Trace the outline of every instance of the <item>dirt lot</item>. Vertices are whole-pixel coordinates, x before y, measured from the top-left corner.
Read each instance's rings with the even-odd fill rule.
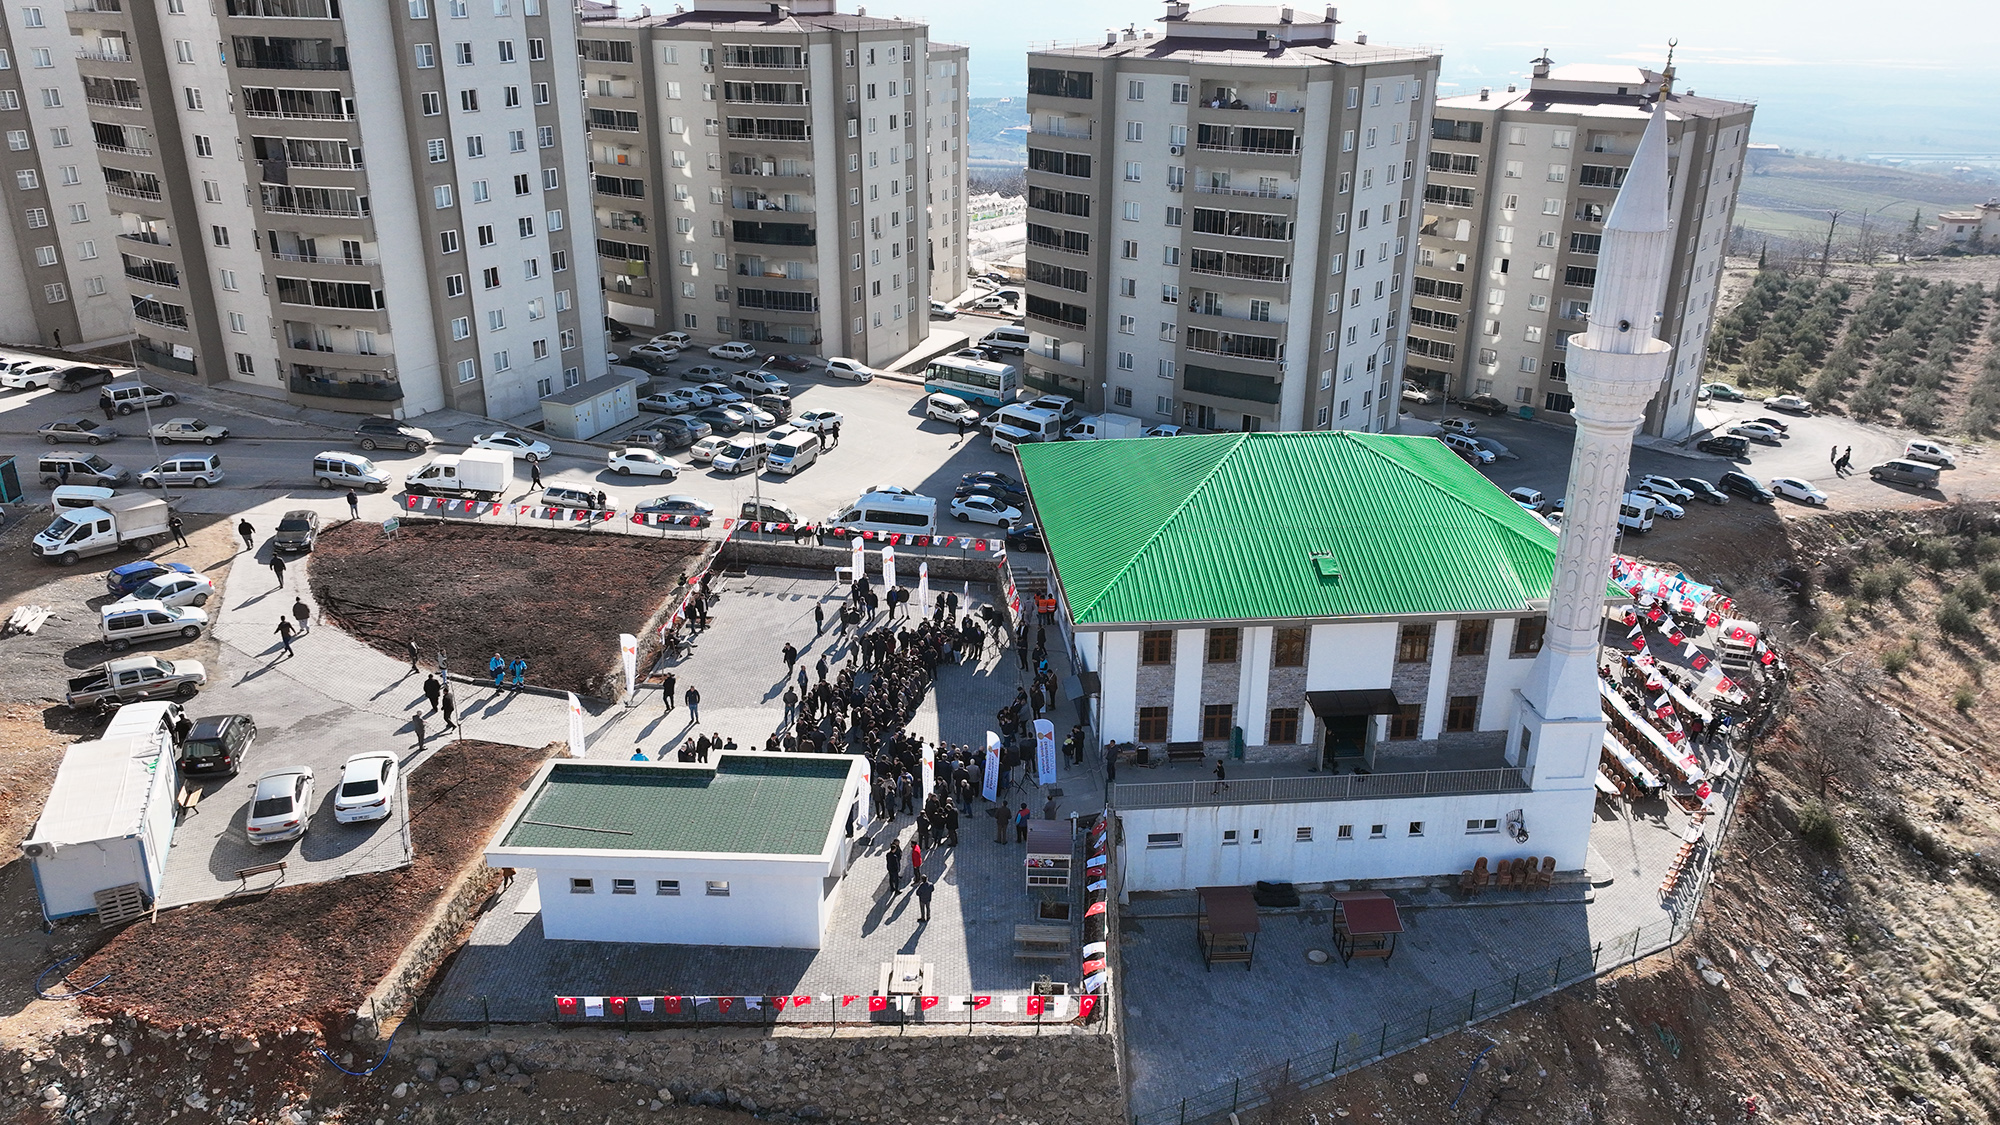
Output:
[[[427,657],[444,649],[456,672],[478,676],[493,653],[527,658],[531,685],[607,698],[623,686],[617,658],[617,635],[628,632],[641,637],[640,668],[651,664],[649,624],[696,563],[704,545],[696,541],[454,524],[406,524],[386,539],[377,524],[344,523],[329,529],[320,539],[310,568],[314,602],[346,632],[401,660],[411,639]],[[502,612],[492,595],[501,586],[518,603]]]
[[[156,923],[132,925],[72,972],[70,979],[89,982],[109,972],[111,978],[85,1001],[85,1010],[98,1015],[130,1014],[158,1027],[196,1024],[228,1034],[257,1035],[292,1027],[339,1033],[352,1009],[387,972],[442,894],[469,864],[476,864],[494,826],[549,751],[461,740],[443,747],[409,778],[415,865],[405,870],[353,876],[336,882],[273,890],[268,894],[187,907],[161,914]]]

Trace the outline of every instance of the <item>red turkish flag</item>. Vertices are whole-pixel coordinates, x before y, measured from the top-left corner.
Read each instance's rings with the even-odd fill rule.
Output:
[[[851,1005],[852,1002],[859,999],[858,995],[843,995],[841,998],[841,1006],[844,1007]]]
[[[1774,664],[1776,657],[1773,651],[1767,650],[1761,654],[1760,662],[1767,666]]]
[[[611,997],[607,999],[607,1005],[612,1014],[623,1015],[625,1012],[627,1004],[627,999],[623,997]]]
[[[1695,670],[1699,671],[1705,668],[1711,659],[1705,654],[1698,654],[1691,660],[1691,665]]]
[[[887,1006],[887,997],[876,995],[871,995],[868,999],[868,1010],[872,1012],[886,1010]]]
[[[577,997],[558,997],[557,1004],[559,1011],[564,1015],[573,1015],[577,1012],[580,1002]]]
[[[1729,677],[1723,676],[1719,681],[1717,685],[1718,691],[1726,693],[1734,690],[1736,685]]]
[[[1106,913],[1107,909],[1106,903],[1102,900],[1091,903],[1087,908],[1085,914],[1086,918]]]
[[[1715,628],[1720,626],[1722,619],[1720,613],[1711,611],[1706,620],[1706,625],[1710,628]]]
[[[1696,785],[1696,793],[1698,798],[1705,801],[1712,794],[1712,788],[1707,780],[1703,780]]]
[[[778,1011],[782,1011],[790,999],[789,996],[777,996],[772,998],[772,1002]]]
[[[734,1005],[736,1001],[736,997],[718,997],[717,999],[720,1010],[724,1013],[728,1013]]]
[[[792,1005],[795,1008],[807,1005],[813,1001],[811,995],[796,995],[791,998]]]
[[[1046,998],[1042,996],[1028,996],[1026,1000],[1026,1014],[1038,1016],[1043,1014],[1046,1002]]]
[[[939,1002],[939,997],[932,995],[924,995],[920,997],[920,1009],[927,1011],[935,1007]]]
[[[667,1014],[681,1014],[682,1008],[682,997],[678,996],[669,996],[664,998],[664,1008]]]
[[[1097,1000],[1096,996],[1085,995],[1079,998],[1079,1018],[1087,1020],[1092,1014]]]
[[[1646,639],[1642,636],[1632,638],[1633,647],[1637,650],[1643,651],[1647,644]]]
[[[1660,621],[1664,615],[1663,610],[1656,604],[1649,610],[1647,615],[1649,620],[1656,623]]]
[[[975,1010],[984,1009],[990,1005],[992,999],[991,995],[973,996],[973,1007]]]
[[[1676,628],[1670,634],[1670,640],[1673,645],[1677,647],[1682,645],[1686,642],[1686,638],[1684,634],[1680,629]]]

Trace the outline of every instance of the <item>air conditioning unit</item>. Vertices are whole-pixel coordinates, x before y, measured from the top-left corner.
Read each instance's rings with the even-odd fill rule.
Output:
[[[58,845],[53,842],[25,842],[20,846],[24,856],[30,858],[52,858],[58,850]]]
[[[1184,189],[1184,185],[1180,183],[1171,183],[1168,185],[1170,192],[1181,193]]]
[[[1184,146],[1178,145],[1174,145],[1170,147],[1170,155],[1178,157],[1184,155]]]

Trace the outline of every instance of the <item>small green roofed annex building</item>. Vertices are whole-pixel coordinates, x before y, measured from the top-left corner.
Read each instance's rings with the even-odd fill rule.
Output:
[[[545,938],[818,949],[826,934],[866,792],[865,763],[859,756],[723,753],[710,765],[552,759],[538,772],[486,851],[488,866],[536,870]]]
[[[1534,761],[1508,738],[1543,637],[1558,536],[1434,438],[1342,432],[1236,434],[1022,445],[1018,456],[1048,547],[1061,621],[1097,682],[1101,739],[1140,746],[1151,760],[1206,751],[1201,780],[1162,785],[1168,772],[1123,771],[1115,798],[1125,822],[1129,890],[1171,889],[1272,879],[1316,881],[1456,872],[1477,856],[1513,848],[1492,836],[1551,801],[1535,843],[1568,869],[1582,867],[1590,817],[1588,780],[1538,795]],[[1216,794],[1207,770],[1238,750],[1259,781]]]

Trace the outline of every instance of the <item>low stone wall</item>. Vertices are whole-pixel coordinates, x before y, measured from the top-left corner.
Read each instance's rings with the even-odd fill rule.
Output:
[[[465,868],[460,871],[449,894],[433,908],[431,916],[391,969],[356,1009],[353,1033],[358,1040],[378,1039],[387,1027],[399,1022],[427,986],[441,963],[461,945],[478,911],[493,894],[502,876],[498,870],[486,866],[483,855],[476,852]]]
[[[635,1102],[729,1107],[764,1116],[788,1115],[801,1120],[870,1120],[883,1123],[986,1122],[1095,1123],[1126,1120],[1113,1037],[1100,1031],[1069,1029],[972,1036],[935,1029],[912,1030],[908,1035],[859,1031],[835,1034],[716,1028],[631,1035],[589,1029],[535,1037],[490,1037],[458,1032],[435,1032],[397,1041],[393,1054],[411,1065],[419,1081],[443,1091],[460,1091],[467,1082],[531,1086],[537,1071],[556,1070],[630,1084]]]

